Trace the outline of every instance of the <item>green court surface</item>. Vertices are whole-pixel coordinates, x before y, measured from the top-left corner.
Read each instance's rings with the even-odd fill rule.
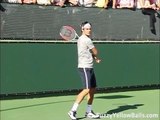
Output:
[[[159,109],[160,103],[159,104],[160,96],[160,92],[159,88],[154,90],[150,90],[130,91],[126,92],[104,93],[99,93],[95,94],[95,98],[93,106],[94,111],[101,114],[101,119],[104,120],[160,120],[160,107]],[[43,97],[39,98],[21,99],[5,100],[1,100],[0,113],[1,120],[70,120],[70,119],[67,114],[71,107],[74,102],[76,95],[68,95],[66,96],[61,96]],[[86,118],[84,118],[84,114],[86,109],[86,98],[81,104],[78,109],[77,117],[81,120],[89,120]]]

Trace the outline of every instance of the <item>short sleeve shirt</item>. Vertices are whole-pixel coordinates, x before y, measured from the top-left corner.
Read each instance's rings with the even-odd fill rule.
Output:
[[[92,41],[88,36],[84,35],[83,35],[81,36],[80,36],[77,42],[78,56],[78,68],[93,68],[93,61],[92,52],[91,54],[90,49],[94,48],[93,42]]]
[[[123,6],[129,6],[134,5],[134,0],[119,0],[119,4]]]

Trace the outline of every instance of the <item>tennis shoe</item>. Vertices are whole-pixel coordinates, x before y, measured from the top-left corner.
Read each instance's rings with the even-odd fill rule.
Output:
[[[76,116],[76,112],[74,111],[69,111],[68,113],[69,117],[73,120],[77,120]]]
[[[92,111],[87,113],[86,111],[85,117],[92,119],[99,119],[100,117],[100,115],[98,114],[96,114]]]

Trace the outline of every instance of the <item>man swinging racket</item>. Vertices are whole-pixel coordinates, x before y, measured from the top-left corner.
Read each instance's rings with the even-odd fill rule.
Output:
[[[96,90],[96,78],[94,72],[93,65],[94,59],[96,63],[100,63],[102,61],[97,57],[98,53],[98,52],[91,39],[90,40],[91,30],[92,25],[88,22],[83,22],[81,26],[82,35],[79,38],[77,42],[78,56],[78,68],[79,74],[82,80],[83,84],[83,90],[78,94],[76,99],[71,109],[68,113],[69,117],[73,120],[77,120],[76,115],[76,114],[78,107],[86,95],[87,97],[87,107],[85,115],[85,117],[90,118],[96,119],[101,117],[99,115],[94,113],[92,109],[92,105],[94,97],[94,94]]]

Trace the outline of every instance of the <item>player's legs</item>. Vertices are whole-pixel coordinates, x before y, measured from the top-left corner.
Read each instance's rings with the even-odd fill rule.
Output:
[[[88,89],[83,89],[77,96],[76,103],[80,104],[86,95],[87,95],[87,102],[90,106],[93,102],[94,96],[94,94],[96,90],[95,88],[92,88]]]
[[[84,89],[77,95],[76,102],[76,103],[80,104],[84,98],[85,96],[89,94],[90,89]]]
[[[79,70],[80,76],[82,80],[84,88],[77,96],[76,100],[73,106],[72,107],[71,111],[68,113],[71,118],[75,120],[76,120],[76,118],[75,114],[77,110],[79,105],[87,94],[87,101],[88,105],[87,106],[86,117],[93,118],[98,118],[99,116],[95,114],[94,113],[92,110],[92,105],[94,97],[95,90],[96,86],[96,80],[93,68],[80,68]]]
[[[90,88],[87,96],[87,103],[90,105],[92,105],[94,97],[94,94],[96,90],[95,88],[91,88],[91,90]]]
[[[83,89],[77,96],[75,103],[73,104],[72,108],[69,112],[68,114],[72,120],[76,120],[76,112],[80,103],[81,103],[85,96],[89,93],[89,89]]]
[[[94,98],[94,94],[96,90],[95,88],[90,88],[89,92],[87,96],[87,103],[88,103],[85,116],[89,118],[94,119],[100,118],[100,116],[99,115],[94,113],[92,109],[92,105]]]

